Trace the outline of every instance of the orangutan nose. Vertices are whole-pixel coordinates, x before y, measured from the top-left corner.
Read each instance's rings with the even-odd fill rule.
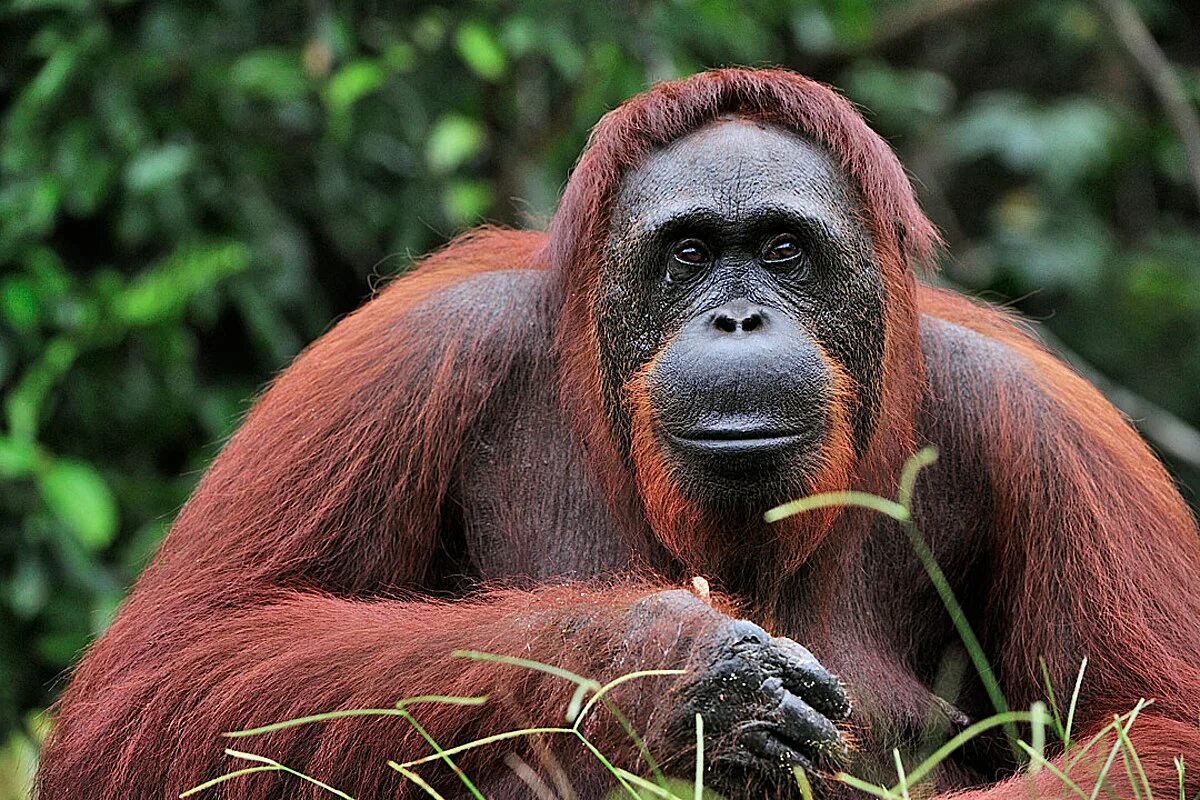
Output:
[[[766,312],[762,308],[741,302],[726,305],[713,312],[712,325],[718,331],[725,334],[748,333],[764,328],[767,322]]]

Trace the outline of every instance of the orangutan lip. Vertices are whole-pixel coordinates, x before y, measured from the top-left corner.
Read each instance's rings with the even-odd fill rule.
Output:
[[[802,434],[792,431],[777,429],[760,429],[756,430],[736,429],[698,429],[678,432],[664,431],[679,446],[714,451],[753,451],[781,449],[801,442],[806,438]]]

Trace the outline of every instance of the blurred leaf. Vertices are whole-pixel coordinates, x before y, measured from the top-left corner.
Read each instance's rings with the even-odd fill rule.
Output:
[[[32,785],[37,763],[38,745],[26,732],[18,730],[6,737],[0,747],[0,800],[22,800],[28,796],[28,789]]]
[[[84,48],[77,45],[67,45],[55,49],[37,74],[27,85],[18,100],[18,105],[12,112],[20,117],[35,113],[51,104],[65,89],[78,64]]]
[[[1094,45],[1104,31],[1103,23],[1093,8],[1082,2],[1063,2],[1061,8],[1056,11],[1056,29],[1062,39],[1078,45]]]
[[[194,149],[184,143],[167,144],[140,154],[128,164],[125,170],[125,183],[134,192],[151,192],[162,188],[178,180],[190,170],[194,161]]]
[[[1128,257],[1130,268],[1127,289],[1132,299],[1154,313],[1175,312],[1183,319],[1200,320],[1200,283],[1189,261],[1200,251],[1200,237],[1193,233],[1180,231],[1172,235],[1160,235],[1152,237]]]
[[[1113,145],[1117,132],[1117,125],[1110,113],[1093,100],[1075,97],[1041,107],[1026,97],[1008,93],[992,93],[977,100],[951,131],[951,141],[964,158],[993,153],[1015,172],[1040,173],[1056,183],[1063,183],[1077,179],[1102,161]]]
[[[437,172],[444,173],[452,171],[480,152],[486,139],[484,128],[479,122],[461,115],[447,115],[438,120],[430,132],[426,148],[427,160],[431,168]]]
[[[453,181],[447,189],[445,199],[447,216],[459,225],[467,225],[475,222],[484,214],[494,201],[494,194],[487,183],[480,181]]]
[[[15,386],[5,397],[5,407],[10,435],[15,439],[31,443],[35,440],[43,403],[48,394],[75,361],[79,352],[78,345],[63,337],[59,337],[50,341],[45,347],[39,359],[28,367]]]
[[[538,39],[538,26],[533,19],[522,14],[515,14],[504,19],[501,36],[504,49],[518,58],[532,51]]]
[[[23,240],[43,236],[51,230],[57,218],[62,194],[61,183],[54,175],[45,175],[33,180],[14,180],[0,186],[0,260],[5,256],[4,249],[12,249]]]
[[[577,41],[559,25],[550,23],[540,25],[538,30],[541,41],[547,55],[560,74],[570,80],[577,80],[586,65],[586,52],[583,43]],[[627,62],[622,61],[622,66],[628,66]],[[597,47],[608,43],[596,43]]]
[[[85,632],[81,630],[61,630],[44,633],[37,636],[34,643],[37,654],[42,660],[52,664],[69,664],[75,662],[78,656],[88,644],[91,637]]]
[[[26,620],[33,618],[43,607],[49,591],[49,583],[46,568],[34,553],[30,553],[19,559],[15,570],[4,587],[8,596],[8,605],[19,618]]]
[[[1098,282],[1106,262],[1113,252],[1113,241],[1101,222],[1080,207],[1062,215],[1051,212],[1039,197],[1029,192],[1014,192],[1004,197],[995,207],[996,245],[999,259],[1033,286],[1042,287],[1075,286],[1093,288]]]
[[[955,99],[954,85],[946,76],[932,71],[911,69],[895,69],[876,61],[863,61],[855,65],[845,76],[842,85],[865,109],[869,117],[888,130],[911,130],[926,122],[928,118],[942,116],[949,110]]]
[[[852,49],[867,43],[874,34],[876,17],[873,0],[839,0],[839,2],[823,4],[838,38],[845,47]]]
[[[294,52],[281,49],[257,50],[247,54],[234,63],[230,70],[230,80],[235,87],[249,94],[278,102],[288,102],[303,98],[308,90],[308,82],[300,57]]]
[[[384,55],[384,61],[391,70],[401,73],[410,71],[416,65],[416,52],[412,45],[403,41],[390,43]]]
[[[797,43],[804,51],[812,53],[825,53],[833,49],[838,42],[838,38],[828,14],[818,5],[807,5],[797,11],[791,20],[791,31]]]
[[[414,43],[423,49],[431,51],[441,46],[446,34],[446,24],[441,18],[440,9],[432,9],[422,14],[413,25],[412,36]]]
[[[8,323],[18,330],[30,330],[36,326],[39,314],[37,297],[32,281],[25,277],[12,277],[0,283],[0,313]]]
[[[362,98],[379,88],[384,82],[385,72],[377,62],[370,60],[359,60],[346,65],[339,70],[330,78],[325,91],[326,103],[332,112],[337,113],[346,111]]]
[[[30,441],[0,436],[0,478],[9,479],[24,477],[32,474],[36,463],[38,452],[36,446]]]
[[[458,29],[455,40],[456,50],[470,69],[482,78],[491,81],[496,81],[503,77],[508,67],[507,58],[502,46],[490,27],[478,20],[465,23]]]
[[[112,542],[117,530],[118,516],[116,500],[104,478],[91,466],[83,462],[57,458],[38,477],[39,488],[43,499],[51,512],[71,530],[86,549],[96,551],[104,549]]]
[[[64,201],[68,212],[74,216],[84,216],[93,213],[110,189],[117,170],[115,162],[97,141],[100,133],[94,120],[78,120],[65,128],[59,141],[54,149],[54,169],[64,182]]]
[[[114,300],[114,311],[118,318],[131,325],[143,325],[167,319],[179,313],[199,293],[216,285],[226,278],[247,269],[250,264],[250,251],[241,243],[228,243],[186,247],[136,280]]]
[[[27,272],[31,277],[36,288],[36,294],[44,301],[60,301],[69,294],[72,282],[71,276],[57,253],[48,247],[41,246],[31,248],[26,252],[22,262]]]

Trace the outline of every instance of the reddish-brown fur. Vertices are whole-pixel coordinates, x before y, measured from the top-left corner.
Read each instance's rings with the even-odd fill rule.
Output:
[[[943,291],[922,288],[919,299],[923,311],[1003,343],[1027,363],[1022,386],[1000,381],[995,405],[1007,413],[981,418],[979,437],[992,444],[983,454],[992,465],[997,551],[992,597],[995,635],[1005,638],[996,648],[1004,657],[996,666],[1007,679],[1008,701],[1019,707],[1041,698],[1039,657],[1045,659],[1059,698],[1070,687],[1083,655],[1089,657],[1077,726],[1084,736],[1112,721],[1112,715],[1129,711],[1139,698],[1154,699],[1130,733],[1155,794],[1179,793],[1174,757],[1183,756],[1189,765],[1200,765],[1200,549],[1194,518],[1160,463],[1128,424],[1094,387],[1073,373],[1004,314]],[[1014,781],[987,792],[989,797],[1027,797],[1027,789]],[[1043,772],[1037,782],[1043,794],[1061,794],[1059,779]],[[1200,783],[1200,771],[1190,767],[1187,780],[1193,794]],[[1078,781],[1086,783],[1091,765],[1079,767]],[[1114,783],[1124,797],[1130,794],[1123,777]],[[1054,411],[1054,427],[1048,428],[1045,405]]]
[[[840,157],[841,165],[862,192],[863,205],[889,288],[885,376],[904,375],[904,379],[884,382],[894,389],[886,396],[878,431],[867,456],[856,466],[865,486],[881,490],[892,484],[899,465],[913,451],[911,430],[919,383],[911,371],[920,367],[909,355],[917,349],[912,271],[907,268],[908,257],[927,258],[939,240],[935,230],[918,207],[902,167],[885,143],[871,131],[845,98],[816,82],[793,73],[723,70],[699,74],[683,82],[664,84],[627,102],[599,122],[572,176],[550,230],[546,256],[562,280],[565,302],[558,340],[563,357],[565,407],[578,410],[579,427],[596,458],[606,464],[604,474],[615,497],[633,495],[629,472],[621,468],[619,450],[601,402],[594,308],[598,264],[608,233],[608,214],[623,172],[638,164],[652,149],[674,140],[720,116],[734,114],[771,123],[804,134]],[[673,542],[692,540],[691,553],[717,548],[730,531],[706,523],[700,527],[658,532],[660,539]],[[789,549],[798,555],[810,552],[828,525],[818,517],[788,523],[796,540]],[[642,495],[666,496],[674,487],[640,487]],[[672,516],[680,523],[699,521],[703,515],[695,512]],[[698,570],[712,565],[702,561],[688,565]]]
[[[703,610],[658,623],[636,611],[640,600],[671,581],[653,577],[471,591],[437,583],[440,534],[467,441],[528,342],[527,316],[549,319],[557,334],[552,363],[577,437],[629,543],[653,536],[678,558],[670,575],[720,568],[730,533],[678,492],[648,430],[648,405],[636,380],[627,388],[632,466],[601,400],[595,319],[596,269],[616,188],[623,174],[654,148],[723,115],[738,114],[797,130],[838,157],[858,192],[888,285],[883,408],[865,455],[854,461],[849,443],[853,388],[840,366],[831,448],[815,489],[850,487],[891,495],[901,462],[926,438],[941,446],[944,460],[921,480],[920,522],[965,603],[1014,706],[1040,697],[1039,655],[1045,658],[1059,698],[1068,696],[1081,656],[1091,658],[1076,725],[1086,735],[1145,696],[1155,698],[1131,733],[1156,793],[1173,793],[1177,753],[1200,770],[1200,552],[1194,520],[1157,460],[1112,407],[1004,315],[944,291],[918,287],[910,263],[928,256],[937,240],[893,154],[839,95],[805,78],[778,71],[722,70],[657,87],[604,117],[581,158],[548,234],[480,230],[448,245],[313,345],[271,387],[210,470],[110,629],[83,659],[62,699],[38,779],[42,799],[167,797],[230,768],[218,733],[321,711],[382,706],[419,694],[491,695],[482,708],[421,706],[416,716],[443,745],[532,722],[557,724],[571,689],[552,677],[447,657],[457,647],[540,659],[602,680],[635,669],[686,664],[686,643],[715,623]],[[928,719],[928,663],[954,636],[923,575],[889,529],[865,513],[845,511],[745,533],[777,537],[744,604],[751,614],[804,643],[847,681],[855,700],[859,748],[882,762]],[[234,743],[304,770],[363,799],[412,795],[384,763],[429,752],[403,721],[359,718]],[[435,297],[480,275],[521,268],[547,271],[545,295],[453,310],[453,324],[429,331],[420,321]],[[318,790],[278,775],[254,775],[231,781],[210,797],[322,796]],[[459,759],[497,797],[528,796],[494,749]],[[532,765],[561,761],[575,782],[597,781],[590,757],[560,744],[516,747]],[[664,687],[617,694],[635,724],[653,736],[662,732]],[[952,337],[970,335],[990,348],[990,361],[964,359]],[[1026,797],[1023,781],[1013,778],[976,790],[993,798]],[[957,789],[998,777],[947,770],[938,785]],[[620,757],[622,735],[596,722],[595,740]],[[943,508],[961,495],[976,521]],[[1040,795],[1061,794],[1045,771],[1037,780]]]

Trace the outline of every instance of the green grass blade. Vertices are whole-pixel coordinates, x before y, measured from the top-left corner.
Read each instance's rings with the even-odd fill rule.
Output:
[[[444,762],[456,775],[470,794],[478,800],[487,800],[465,773],[444,750],[439,744],[406,708],[400,708],[406,718],[422,738],[434,749],[435,753],[441,755]]]
[[[852,506],[865,508],[882,513],[900,522],[909,521],[909,512],[899,503],[876,495],[859,491],[837,491],[814,495],[785,503],[768,510],[764,515],[765,522],[772,523],[805,512],[835,506]]]
[[[624,769],[618,768],[618,771],[630,784],[663,800],[684,800],[668,788],[658,785]]]
[[[318,787],[343,800],[355,800],[351,796],[313,777],[266,757],[256,754],[226,748],[224,752],[230,756],[258,762],[268,765]]]
[[[921,470],[935,463],[938,457],[937,447],[927,446],[910,457],[903,466],[899,481],[897,496],[897,502],[908,511],[911,512],[916,480]]]
[[[1096,800],[1107,779],[1108,774],[1122,745],[1119,732],[1117,738],[1097,776],[1090,800]],[[1141,709],[1145,707],[1145,701],[1141,699],[1128,716],[1128,721],[1125,727],[1126,731],[1132,727]],[[1120,717],[1114,714],[1114,723],[1119,729],[1120,725]]]
[[[445,798],[430,785],[416,772],[402,767],[393,762],[389,761],[389,765],[411,782],[415,784],[435,800],[445,800]]]
[[[481,705],[487,701],[487,697],[469,697],[429,695],[404,699],[398,702],[395,708],[369,709],[350,709],[316,714],[287,720],[254,728],[222,733],[227,738],[239,738],[258,735],[319,722],[359,716],[403,716],[402,709],[406,706],[424,703],[436,703],[453,705],[472,706]]]
[[[677,669],[656,669],[637,671],[625,674],[599,687],[581,710],[573,725],[578,727],[591,710],[608,692],[629,681],[643,677],[674,676],[687,674],[687,670]]]
[[[1069,751],[1071,744],[1071,736],[1073,732],[1073,724],[1083,679],[1089,660],[1085,657],[1081,660],[1081,664],[1069,703],[1064,738],[1064,756],[1069,756]]]
[[[904,800],[910,800],[908,786],[908,782],[903,765],[899,749],[894,747],[892,752],[895,766],[898,778],[898,784],[900,795]]]
[[[695,718],[696,753],[695,762],[694,791],[693,796],[695,800],[703,800],[704,778],[704,724],[701,713],[696,713]]]
[[[574,728],[558,727],[541,727],[520,729],[492,735],[444,750],[440,753],[436,753],[414,760],[395,764],[395,769],[404,768],[406,769],[441,759],[447,755],[451,756],[493,743],[528,736],[550,734],[576,734]]]
[[[456,650],[451,653],[453,657],[507,664],[545,673],[564,679],[580,685],[585,685],[594,691],[602,687],[597,681],[586,678],[568,670],[541,662],[510,656],[467,650]]]
[[[581,718],[581,707],[584,702],[584,698],[590,690],[589,685],[580,683],[576,688],[572,695],[565,713],[565,721],[571,725],[576,725]]]
[[[1107,736],[1109,732],[1114,730],[1116,726],[1126,721],[1133,712],[1132,711],[1122,715],[1114,715],[1114,721],[1109,723],[1094,734],[1084,747],[1069,761],[1067,765],[1069,769],[1073,769],[1082,759],[1085,755],[1089,752]],[[1153,701],[1145,701],[1143,707],[1151,705]]]
[[[1135,746],[1129,737],[1127,731],[1120,726],[1117,726],[1117,735],[1124,749],[1123,755],[1126,760],[1126,767],[1135,795],[1144,795],[1145,800],[1153,800],[1153,793]],[[1133,770],[1131,770],[1128,762],[1132,762]],[[1140,793],[1137,785],[1140,781],[1141,791]],[[1134,770],[1137,774],[1137,780],[1133,774]]]
[[[353,709],[316,714],[287,720],[254,728],[222,733],[222,737],[235,738],[249,737],[330,720],[362,716],[402,716],[401,712],[394,708],[383,708],[381,709]]]
[[[1039,656],[1039,663],[1044,685],[1046,690],[1049,706],[1055,726],[1056,733],[1061,741],[1065,740],[1065,730],[1047,664],[1044,657]]]
[[[277,772],[282,771],[279,766],[263,765],[262,766],[248,767],[224,774],[189,789],[180,794],[179,798],[187,798],[230,780],[243,776],[263,772]]]
[[[422,704],[437,704],[463,706],[479,706],[488,702],[489,696],[457,696],[435,695],[423,695],[402,699],[395,704],[396,709],[406,709],[411,706]]]
[[[1142,800],[1142,796],[1141,791],[1137,784],[1132,764],[1127,751],[1123,745],[1120,749],[1120,754],[1127,779],[1129,783],[1132,793],[1132,800]]]
[[[910,539],[910,543],[934,586],[956,629],[996,712],[1002,714],[1008,711],[1007,703],[984,652],[951,588],[949,583],[920,532],[913,523],[910,506],[916,478],[920,470],[936,460],[936,450],[927,448],[910,457],[904,466],[899,495],[905,503],[893,501],[873,494],[857,491],[829,492],[795,500],[768,510],[764,515],[766,522],[774,522],[799,513],[834,506],[855,506],[870,509],[886,515],[900,523]],[[1022,752],[1016,747],[1017,735],[1015,727],[1008,725],[1004,731],[1018,757]]]
[[[799,766],[793,767],[793,774],[799,788],[801,794],[802,800],[814,800],[814,795],[812,787],[805,770]]]
[[[836,780],[861,791],[879,798],[882,800],[901,800],[899,795],[882,786],[870,783],[844,772],[841,772],[836,775]]]
[[[1076,794],[1082,800],[1088,800],[1088,795],[1065,773],[1050,761],[1046,759],[1044,755],[1036,751],[1028,744],[1020,740],[1017,744],[1023,748],[1032,760],[1039,760],[1043,768],[1055,775],[1065,787]]]
[[[923,536],[914,524],[905,521],[902,525],[909,538],[910,545],[918,557],[946,610],[974,666],[982,684],[997,714],[1006,714],[1009,710],[1001,689],[984,651],[950,585]],[[1016,748],[1017,734],[1015,727],[1010,723],[1005,726],[1005,733],[1012,746],[1020,756],[1020,750]]]
[[[1002,714],[994,715],[971,725],[953,737],[935,751],[918,766],[908,774],[909,785],[919,783],[935,768],[961,746],[989,729],[1008,724],[1009,725],[1019,722],[1029,722],[1030,716],[1028,712],[1009,711]],[[898,796],[899,786],[887,790],[890,796]]]
[[[635,745],[639,753],[653,774],[660,787],[666,787],[668,783],[657,762],[653,757],[642,738],[628,719],[608,696],[603,701],[607,709],[617,720],[627,735]]]
[[[1047,716],[1046,705],[1040,702],[1034,702],[1030,708],[1031,720],[1031,744],[1033,751],[1038,754],[1039,759],[1031,759],[1029,766],[1029,774],[1037,774],[1041,769],[1041,763],[1046,759],[1040,758],[1045,752],[1045,723]]]
[[[577,730],[569,729],[604,767],[614,776],[622,788],[635,800],[642,800],[642,798],[622,774],[622,770],[618,769],[587,737]]]

